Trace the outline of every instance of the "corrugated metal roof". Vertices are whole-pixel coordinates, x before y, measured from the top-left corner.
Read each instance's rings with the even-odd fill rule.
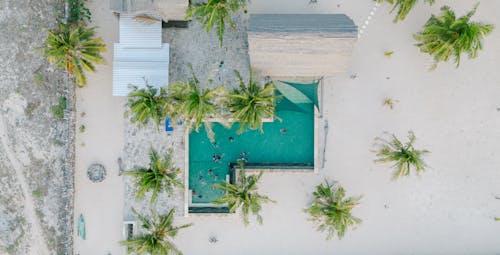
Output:
[[[122,47],[127,48],[158,48],[162,47],[162,35],[161,18],[158,22],[149,23],[137,21],[134,19],[134,15],[128,14],[121,14],[119,24],[119,40]]]
[[[141,88],[145,87],[146,83],[154,87],[166,87],[168,84],[169,60],[169,45],[166,43],[162,44],[162,47],[157,49],[143,49],[125,48],[121,43],[114,46],[113,79],[113,96],[127,96],[131,89],[131,85]]]
[[[283,32],[288,33],[324,33],[339,34],[343,37],[357,37],[357,27],[349,17],[343,14],[251,14],[248,23],[248,32],[260,32],[279,33]]]

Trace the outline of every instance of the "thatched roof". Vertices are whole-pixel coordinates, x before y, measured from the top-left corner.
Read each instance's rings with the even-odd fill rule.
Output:
[[[111,10],[118,13],[141,14],[153,14],[161,16],[164,21],[173,20],[184,20],[185,18],[186,11],[189,5],[189,0],[110,0],[110,6]]]
[[[335,76],[346,72],[354,44],[357,38],[357,27],[350,18],[342,14],[255,14],[250,15],[248,32],[249,50],[250,59],[252,68],[261,75],[268,75],[274,77],[308,77]]]

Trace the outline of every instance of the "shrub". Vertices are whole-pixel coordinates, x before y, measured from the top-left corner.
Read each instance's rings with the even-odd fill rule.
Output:
[[[66,97],[62,96],[60,98],[59,96],[59,101],[58,105],[56,105],[52,106],[51,111],[54,117],[58,120],[62,120],[64,117],[64,111],[66,110],[67,104]]]

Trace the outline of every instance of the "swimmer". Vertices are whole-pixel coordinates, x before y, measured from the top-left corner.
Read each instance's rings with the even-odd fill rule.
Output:
[[[213,158],[214,163],[217,163],[221,158],[221,156],[216,154],[213,154],[212,160]]]
[[[219,177],[217,173],[214,177],[214,180],[218,180]]]
[[[286,128],[282,128],[281,130],[280,128],[280,132],[284,135],[286,135],[287,131]]]
[[[211,169],[209,169],[208,172],[209,175],[213,175],[213,170]]]
[[[230,142],[234,142],[234,138],[231,136],[230,135],[229,140]]]

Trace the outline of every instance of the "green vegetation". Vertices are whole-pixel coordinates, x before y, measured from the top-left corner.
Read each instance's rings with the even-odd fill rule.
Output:
[[[49,30],[49,35],[46,40],[46,48],[43,49],[44,55],[50,63],[54,63],[59,68],[65,69],[71,77],[75,79],[78,86],[82,87],[86,85],[86,79],[84,71],[95,71],[95,67],[94,64],[99,64],[105,62],[101,54],[106,48],[102,41],[102,38],[95,38],[95,32],[94,28],[87,28],[83,25],[79,25],[75,27],[67,26],[69,25],[60,24],[58,29]]]
[[[58,105],[56,105],[52,106],[51,111],[54,117],[58,120],[62,120],[64,117],[64,111],[65,111],[67,106],[67,102],[66,97],[62,96],[60,98],[59,96],[59,101]]]
[[[325,183],[316,186],[316,190],[313,194],[314,198],[312,204],[304,211],[310,215],[310,221],[314,222],[317,226],[317,230],[321,232],[327,232],[327,239],[331,239],[336,235],[339,239],[343,237],[348,228],[354,228],[361,223],[360,219],[355,217],[351,214],[351,210],[355,207],[359,205],[359,201],[363,196],[351,197],[346,198],[345,189],[335,182],[332,184],[325,180]]]
[[[384,107],[385,106],[387,106],[392,110],[394,108],[395,104],[399,102],[398,100],[395,100],[391,98],[385,98],[383,102]]]
[[[136,199],[142,199],[147,192],[152,192],[151,203],[155,203],[159,193],[166,192],[169,196],[174,192],[174,188],[183,188],[183,184],[178,178],[182,172],[179,168],[175,168],[172,159],[172,155],[173,151],[171,149],[161,158],[156,151],[151,148],[149,153],[150,161],[148,168],[141,168],[126,172],[124,174],[134,177],[134,182],[137,189]]]
[[[207,0],[207,2],[201,3],[193,3],[190,1],[192,5],[188,9],[186,15],[187,18],[191,18],[193,17],[203,24],[207,32],[211,31],[211,30],[215,25],[217,28],[217,33],[221,48],[223,41],[223,36],[225,29],[226,23],[229,24],[230,28],[234,30],[236,27],[236,25],[232,19],[231,13],[237,13],[240,9],[244,9],[245,11],[246,5],[249,1],[247,0]]]
[[[394,54],[394,51],[385,51],[384,53],[384,57],[385,56],[389,58]]]
[[[139,126],[147,124],[151,119],[158,127],[165,118],[165,113],[163,109],[167,102],[166,90],[163,87],[159,90],[147,84],[146,83],[146,87],[142,89],[138,89],[137,87],[133,87],[132,91],[128,95],[128,101],[127,105],[130,109],[125,114],[131,114],[131,123],[137,123]]]
[[[238,77],[240,82],[239,89],[235,89],[227,95],[228,99],[228,107],[235,119],[239,119],[239,128],[237,132],[240,134],[244,132],[246,127],[247,127],[253,130],[258,129],[262,132],[263,120],[265,118],[273,118],[275,113],[275,101],[277,98],[275,94],[275,86],[271,83],[266,83],[262,88],[252,77],[251,73],[247,88],[239,72],[235,71],[236,76]]]
[[[44,81],[44,77],[41,73],[37,72],[34,75],[34,80],[36,84],[42,84]]]
[[[188,129],[192,128],[197,132],[203,123],[207,131],[213,140],[213,133],[211,132],[211,123],[206,119],[218,116],[222,98],[225,93],[224,87],[218,87],[214,89],[207,88],[203,89],[200,87],[200,83],[193,73],[192,77],[187,83],[183,82],[176,82],[168,86],[168,102],[165,106],[166,115],[173,119],[179,119],[184,121]]]
[[[413,143],[415,142],[416,138],[413,132],[410,131],[408,137],[408,142],[404,143],[399,140],[395,135],[392,135],[392,139],[389,141],[376,137],[376,145],[378,149],[376,156],[379,158],[374,161],[383,163],[390,162],[394,163],[393,168],[397,169],[396,170],[393,175],[393,179],[397,179],[400,177],[409,175],[412,168],[415,169],[417,175],[425,170],[426,166],[422,158],[423,155],[429,152],[426,150],[418,150],[413,147]]]
[[[174,209],[172,209],[165,215],[158,215],[153,211],[151,211],[151,217],[146,217],[137,213],[133,207],[132,210],[134,214],[135,214],[141,225],[141,226],[146,233],[136,237],[132,237],[128,240],[119,243],[127,248],[127,254],[141,254],[164,255],[181,255],[182,253],[175,245],[173,241],[179,230],[190,226],[193,224],[187,224],[179,226],[173,226],[174,216]]]
[[[32,192],[32,196],[36,199],[40,199],[42,196],[42,192],[38,190],[36,190]]]
[[[213,186],[218,189],[225,191],[225,195],[213,201],[214,204],[227,204],[229,208],[230,212],[234,213],[237,209],[241,208],[242,215],[245,226],[249,225],[249,214],[251,213],[256,216],[258,223],[262,224],[263,220],[261,215],[258,213],[262,210],[261,204],[269,202],[276,203],[267,197],[257,193],[257,184],[263,173],[262,171],[257,175],[249,175],[248,177],[243,169],[239,172],[239,178],[235,184],[232,184],[227,181],[221,184],[214,184]]]
[[[82,134],[83,133],[86,131],[86,126],[84,125],[80,125],[79,130]]]
[[[390,12],[394,12],[397,8],[397,13],[394,19],[394,22],[396,22],[404,20],[419,0],[374,0],[380,3],[385,2],[389,3],[389,4],[393,5],[393,7]],[[423,1],[432,5],[436,0],[425,0]]]
[[[469,59],[477,58],[479,52],[482,48],[482,39],[493,31],[494,25],[469,21],[476,12],[478,5],[475,5],[473,9],[464,16],[457,18],[454,12],[447,5],[441,8],[442,12],[440,16],[436,16],[432,15],[425,25],[422,31],[414,35],[414,37],[421,52],[427,53],[433,57],[435,62],[431,68],[437,68],[438,62],[447,62],[452,56],[457,67],[459,66],[462,53],[467,53]]]
[[[69,16],[68,23],[73,24],[83,24],[87,22],[91,22],[91,13],[89,9],[85,6],[85,2],[87,2],[87,0],[69,0]]]

